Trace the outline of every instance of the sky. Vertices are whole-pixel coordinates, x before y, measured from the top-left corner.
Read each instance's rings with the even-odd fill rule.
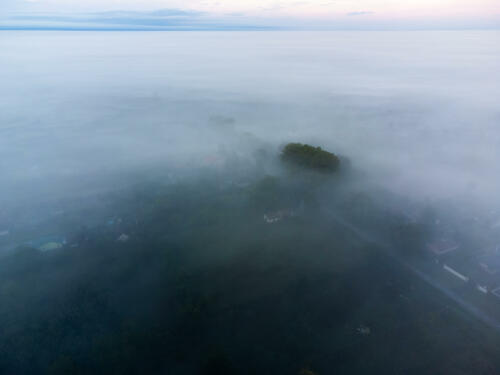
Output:
[[[155,29],[248,29],[256,28],[315,29],[459,29],[476,28],[483,29],[500,28],[500,0],[495,0],[0,0],[0,28],[68,28]]]

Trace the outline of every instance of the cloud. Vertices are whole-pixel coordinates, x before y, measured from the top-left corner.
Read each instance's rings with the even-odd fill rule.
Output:
[[[98,12],[88,13],[100,17],[117,17],[115,16],[124,17],[135,17],[139,16],[148,17],[192,17],[201,16],[207,13],[200,11],[178,9],[157,9],[159,10],[147,11],[122,11],[124,10]]]
[[[397,30],[446,29],[499,29],[498,15],[480,19],[443,19],[439,18],[425,19],[416,19],[410,22],[406,18],[381,19],[371,16],[377,12],[367,10],[333,13],[319,11],[314,14],[305,6],[306,2],[291,0],[287,5],[297,7],[293,9],[284,7],[284,0],[273,2],[275,8],[264,8],[257,12],[238,11],[217,13],[210,10],[186,9],[181,6],[163,9],[133,10],[126,8],[119,10],[112,10],[76,12],[75,10],[65,11],[60,10],[54,11],[28,9],[0,12],[0,30],[26,29],[31,30],[157,30],[161,31],[166,30],[279,30]],[[325,6],[330,3],[322,1],[320,5]],[[0,0],[11,4],[13,0]]]
[[[81,13],[18,13],[0,21],[0,29],[45,29],[98,30],[235,30],[270,29],[267,27],[235,22],[231,17],[216,17],[205,12],[200,11],[177,9],[161,9],[152,11],[132,11],[124,10]]]
[[[355,12],[351,12],[347,13],[347,16],[357,16],[370,15],[375,13],[371,11],[353,11]]]

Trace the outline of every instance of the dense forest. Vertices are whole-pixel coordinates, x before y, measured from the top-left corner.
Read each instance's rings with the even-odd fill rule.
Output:
[[[0,258],[0,374],[292,374],[296,375],[347,374],[495,374],[500,365],[498,335],[474,320],[436,290],[409,272],[373,242],[346,228],[337,216],[363,230],[373,229],[379,237],[403,250],[402,257],[419,257],[416,250],[428,232],[424,220],[408,223],[378,206],[376,198],[353,187],[354,174],[338,156],[316,147],[294,144],[273,158],[300,166],[271,175],[257,172],[240,182],[230,173],[206,173],[178,183],[137,183],[133,188],[103,196],[100,225],[81,225],[81,212],[67,212],[60,219],[59,227],[70,228],[63,244],[43,251],[31,244],[22,245]]]

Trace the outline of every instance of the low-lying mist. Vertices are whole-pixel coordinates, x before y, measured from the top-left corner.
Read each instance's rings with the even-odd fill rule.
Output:
[[[378,183],[399,193],[425,199],[455,199],[491,205],[500,184],[495,172],[498,155],[499,128],[498,93],[499,33],[495,31],[464,32],[381,32],[283,33],[57,33],[3,32],[0,43],[2,79],[0,91],[1,121],[1,205],[62,196],[78,191],[121,186],[129,176],[155,165],[190,172],[195,165],[208,164],[215,154],[240,155],[253,152],[261,143],[276,147],[289,141],[310,142],[349,156],[355,165]]]
[[[110,373],[242,374],[273,373],[308,375],[333,372],[363,374],[391,368],[397,373],[470,373],[471,368],[488,375],[497,365],[498,307],[491,292],[500,287],[496,279],[485,284],[479,276],[476,250],[497,246],[500,206],[495,196],[500,188],[497,162],[500,158],[500,73],[499,31],[409,32],[8,32],[0,33],[0,63],[0,372],[25,374]],[[338,156],[341,167],[332,174],[294,169],[285,163],[281,152],[289,142],[318,146]],[[457,287],[442,276],[441,253],[460,248],[452,260],[467,267],[467,275],[452,273],[468,283]],[[464,318],[462,310],[486,324],[479,326]]]

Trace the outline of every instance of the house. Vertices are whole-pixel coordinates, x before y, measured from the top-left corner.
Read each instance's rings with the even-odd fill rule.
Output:
[[[460,247],[455,241],[443,238],[442,238],[427,244],[427,248],[435,255],[438,256],[446,254],[456,250]]]
[[[485,254],[480,256],[477,258],[476,269],[477,269],[475,277],[480,285],[487,291],[495,296],[500,298],[500,246],[496,246]],[[479,289],[479,285],[478,287],[479,290],[484,292],[484,290]]]
[[[284,219],[295,216],[295,213],[291,210],[280,210],[276,211],[267,213],[264,214],[264,220],[268,223],[275,223]]]
[[[457,270],[446,264],[444,264],[443,267],[443,269],[447,271],[456,277],[460,279],[465,282],[468,282],[470,278]]]
[[[54,236],[45,236],[35,240],[27,241],[26,245],[33,247],[43,252],[48,251],[56,250],[63,247],[68,243],[64,237]]]
[[[452,263],[455,270],[460,269],[467,270],[466,274],[470,279],[476,290],[484,294],[490,294],[494,289],[500,285],[500,253],[496,257],[491,253],[474,256],[468,256],[464,258],[462,264],[453,261],[457,259],[448,259],[446,263],[449,265],[448,261]]]
[[[371,331],[372,330],[368,327],[363,325],[360,325],[356,330],[358,334],[366,336],[366,335],[370,335]]]
[[[125,243],[126,242],[129,240],[129,235],[122,233],[117,239],[117,241]]]
[[[494,252],[484,255],[478,259],[478,262],[483,271],[484,271],[491,275],[495,275],[500,274],[500,253],[497,248]]]
[[[52,241],[44,244],[39,247],[39,250],[43,251],[47,251],[56,250],[61,248],[64,246],[63,243],[54,241]]]
[[[495,296],[499,298],[500,298],[500,286],[498,286],[498,287],[492,290],[491,293]]]
[[[476,284],[476,286],[477,290],[485,294],[489,293],[488,292],[488,288],[489,287],[478,284]]]

